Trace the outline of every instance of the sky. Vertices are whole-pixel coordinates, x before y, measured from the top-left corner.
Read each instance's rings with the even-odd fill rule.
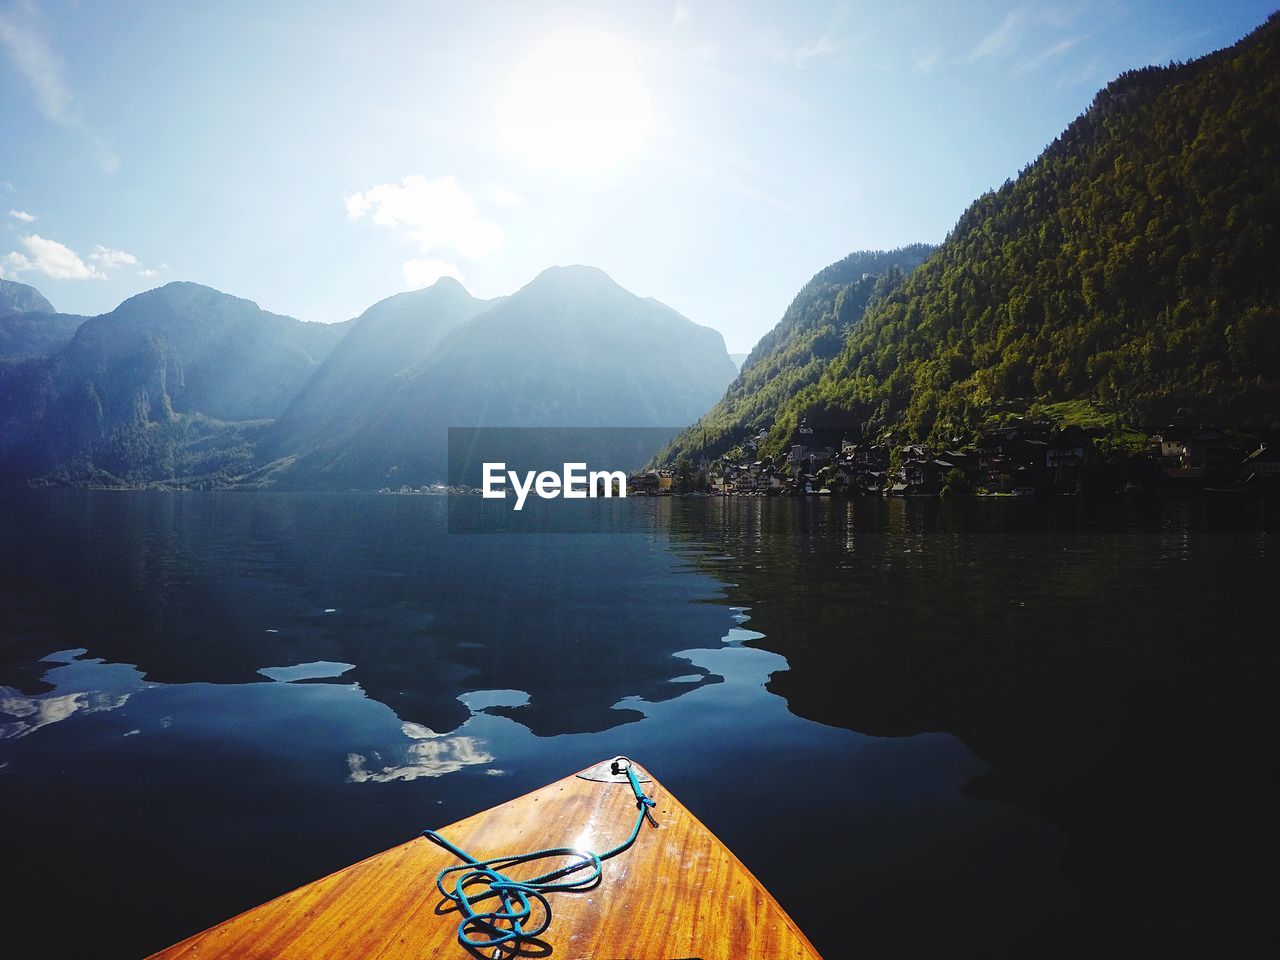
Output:
[[[852,251],[941,241],[973,199],[1019,173],[1120,71],[1195,57],[1232,43],[1264,21],[1275,2],[1072,1],[1060,2],[645,2],[177,3],[0,1],[0,275],[35,285],[64,313],[104,313],[129,296],[173,280],[198,281],[302,320],[348,320],[385,296],[454,275],[481,298],[513,293],[549,265],[598,265],[623,286],[722,332],[730,352],[747,352],[815,272]]]

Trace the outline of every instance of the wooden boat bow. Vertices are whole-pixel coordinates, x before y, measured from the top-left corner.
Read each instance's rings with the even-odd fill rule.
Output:
[[[654,803],[655,828],[644,826],[631,849],[601,863],[601,882],[590,889],[549,893],[554,922],[537,939],[478,951],[458,944],[458,909],[437,892],[436,875],[460,862],[445,849],[422,836],[309,884],[215,926],[154,955],[158,958],[350,958],[494,957],[626,958],[630,960],[818,958],[817,952],[765,888],[715,836],[638,764],[633,771]],[[603,852],[626,840],[636,822],[637,800],[625,773],[609,772],[614,758],[439,830],[451,843],[480,858],[563,846]],[[547,869],[545,865],[527,864],[511,868],[513,879],[524,879]]]

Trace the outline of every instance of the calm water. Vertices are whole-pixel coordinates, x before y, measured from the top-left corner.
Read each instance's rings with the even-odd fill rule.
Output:
[[[1277,588],[1280,584],[1280,511],[1275,503],[1239,499],[1154,503],[631,501],[613,505],[636,535],[448,534],[440,498],[44,491],[0,497],[0,790],[8,928],[36,932],[54,955],[136,956],[324,873],[619,752],[640,758],[758,874],[827,956],[1132,956],[1136,951],[1199,954],[1260,936],[1273,908],[1269,876],[1276,862]]]

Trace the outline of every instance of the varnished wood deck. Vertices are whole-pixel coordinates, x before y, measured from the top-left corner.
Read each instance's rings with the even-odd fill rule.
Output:
[[[656,802],[657,829],[646,824],[632,849],[605,863],[601,885],[591,890],[550,894],[554,917],[551,927],[521,955],[578,960],[671,960],[694,957],[709,960],[766,960],[819,957],[816,951],[758,880],[686,809],[655,781],[643,785]],[[154,955],[163,958],[395,958],[512,956],[508,953],[471,953],[456,942],[457,914],[435,889],[437,871],[457,862],[447,851],[420,837],[264,904]],[[589,781],[572,776],[442,829],[444,836],[479,858],[564,845],[604,851],[627,837],[637,815],[633,792],[627,784]],[[518,877],[538,872],[527,867],[511,870]]]

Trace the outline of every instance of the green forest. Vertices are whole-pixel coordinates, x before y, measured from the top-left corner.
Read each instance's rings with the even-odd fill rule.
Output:
[[[880,302],[936,249],[924,243],[890,251],[858,251],[820,271],[801,289],[778,324],[757,343],[723,398],[672,444],[659,461],[698,456],[704,450],[713,457],[739,444],[742,440],[772,426],[779,408],[799,391],[816,382],[845,345],[847,337],[871,304]]]
[[[918,441],[961,437],[1009,409],[1083,400],[1135,429],[1153,429],[1178,412],[1260,435],[1275,432],[1280,404],[1280,288],[1276,224],[1280,223],[1280,17],[1276,16],[1235,46],[1191,63],[1141,69],[1121,76],[1098,94],[1090,107],[1016,179],[981,197],[968,209],[935,255],[869,311],[819,379],[796,393],[779,410],[770,441],[783,444],[802,418],[859,429],[865,437],[893,428]]]
[[[1280,222],[1280,14],[1234,46],[1192,62],[1127,72],[1098,93],[1090,107],[1013,180],[975,200],[937,250],[922,245],[890,254],[857,254],[819,273],[799,294],[778,326],[758,345],[723,400],[658,458],[719,454],[765,427],[770,433],[761,450],[774,454],[791,441],[801,421],[868,440],[887,435],[945,445],[970,439],[986,425],[1026,414],[1088,425],[1115,445],[1141,444],[1143,435],[1178,415],[1263,439],[1280,430],[1280,279],[1277,227]]]

